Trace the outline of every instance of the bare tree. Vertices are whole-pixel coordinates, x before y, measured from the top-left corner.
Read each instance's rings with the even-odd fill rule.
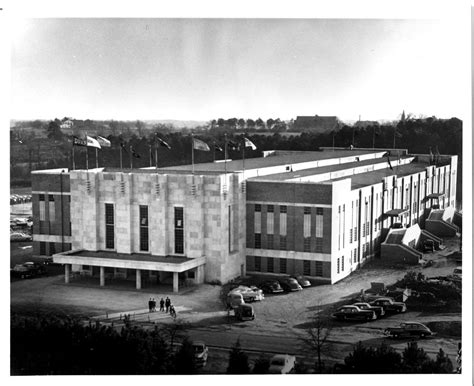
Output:
[[[321,305],[318,304],[316,312],[310,324],[306,331],[306,335],[301,338],[308,348],[312,351],[316,353],[317,359],[316,363],[315,363],[317,371],[321,372],[324,366],[322,359],[322,355],[329,347],[329,341],[328,343],[332,328],[332,324],[328,316],[323,315]]]

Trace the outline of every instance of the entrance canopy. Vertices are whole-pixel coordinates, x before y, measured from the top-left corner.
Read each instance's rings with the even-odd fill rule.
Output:
[[[409,209],[393,209],[388,211],[384,214],[388,217],[397,217],[402,214],[409,212]]]
[[[203,256],[198,258],[191,258],[171,256],[162,256],[146,254],[139,254],[135,253],[127,254],[110,251],[99,251],[73,250],[52,255],[54,263],[83,265],[118,268],[174,272],[180,273],[204,265],[207,257]]]

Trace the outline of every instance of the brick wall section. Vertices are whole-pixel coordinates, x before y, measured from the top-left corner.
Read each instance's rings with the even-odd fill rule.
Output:
[[[63,195],[63,202],[61,202],[61,195],[52,193],[61,193],[61,183],[63,193],[70,193],[70,179],[69,173],[58,174],[44,173],[32,173],[32,192],[44,192],[45,196],[45,221],[40,221],[39,204],[39,193],[32,193],[33,234],[64,236],[71,236],[70,225],[71,218],[70,213],[70,195]],[[55,243],[55,248],[56,252],[66,251],[70,249],[70,245],[66,243],[63,248],[60,243]],[[40,242],[33,242],[33,255],[40,255]],[[54,205],[55,219],[50,219],[49,205]],[[50,256],[49,244],[50,243],[46,242],[46,254]],[[49,202],[49,195],[54,196],[54,202]]]
[[[280,202],[291,202],[313,204],[325,204],[330,205],[332,202],[332,189],[331,185],[320,184],[277,182],[249,181],[247,183],[247,201]]]

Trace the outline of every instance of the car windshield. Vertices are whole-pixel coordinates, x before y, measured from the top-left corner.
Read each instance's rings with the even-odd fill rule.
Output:
[[[282,366],[284,365],[284,359],[280,358],[276,358],[272,360],[271,365]]]

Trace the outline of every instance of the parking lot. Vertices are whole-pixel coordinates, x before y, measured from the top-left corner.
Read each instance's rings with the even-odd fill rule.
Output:
[[[207,339],[210,346],[230,347],[238,337],[246,344],[269,352],[281,350],[297,353],[304,351],[300,338],[304,336],[306,329],[317,312],[324,310],[328,316],[336,306],[343,304],[351,304],[351,300],[363,290],[367,290],[372,282],[391,284],[402,278],[409,269],[421,272],[426,276],[445,276],[451,274],[457,262],[447,256],[458,250],[459,240],[445,240],[446,248],[426,257],[434,262],[429,268],[416,267],[398,268],[387,267],[375,260],[336,285],[319,285],[306,288],[302,291],[265,296],[263,301],[253,303],[257,319],[238,323],[234,320],[229,320],[220,296],[221,286],[206,285],[186,288],[178,294],[173,294],[171,286],[162,286],[151,289],[135,290],[127,283],[115,282],[99,288],[98,283],[79,280],[67,285],[63,283],[62,267],[53,265],[48,267],[49,276],[11,282],[11,312],[28,313],[47,312],[88,317],[108,315],[115,312],[136,314],[136,318],[145,324],[154,323],[171,323],[172,319],[159,313],[146,314],[147,302],[150,297],[159,298],[169,296],[178,311],[178,320],[189,322],[191,337]],[[370,322],[333,322],[330,338],[332,348],[324,354],[331,361],[341,360],[351,351],[351,347],[359,341],[372,345],[379,345],[383,340],[401,351],[406,345],[407,340],[389,340],[383,335],[384,328],[397,326],[400,322],[409,320],[421,322],[441,331],[436,337],[422,340],[419,345],[433,356],[441,348],[454,359],[460,337],[461,312],[419,312],[408,309],[406,313],[389,316]],[[27,258],[28,253],[17,248],[23,243],[11,243],[12,256],[18,258],[18,250]]]

